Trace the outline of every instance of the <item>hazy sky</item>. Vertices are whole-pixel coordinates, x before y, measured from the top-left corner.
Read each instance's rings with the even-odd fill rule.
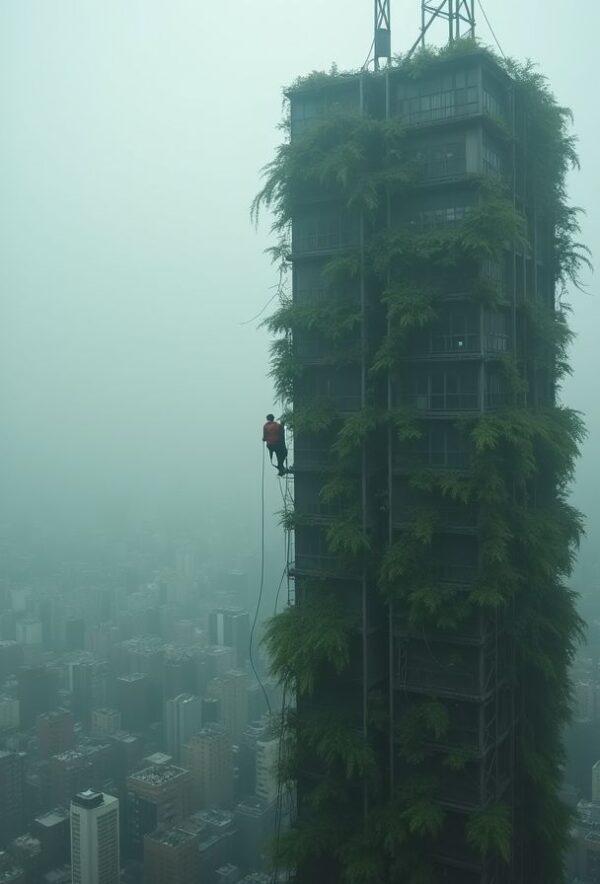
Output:
[[[271,403],[266,334],[242,322],[255,314],[270,296],[276,278],[263,251],[269,241],[267,224],[256,233],[249,222],[248,207],[259,185],[258,172],[280,140],[281,87],[310,69],[361,66],[371,42],[372,0],[233,0],[229,5],[198,0],[0,0],[0,398],[3,416],[0,446],[0,494],[7,508],[72,510],[117,504],[122,501],[197,500],[207,508],[237,513],[241,524],[258,515],[261,459],[260,425]],[[582,0],[567,15],[560,0],[486,0],[485,7],[506,54],[536,59],[562,102],[573,108],[583,169],[571,183],[572,202],[585,207],[584,238],[596,252],[600,233],[597,94],[588,85],[597,56],[598,4]],[[599,517],[600,473],[597,466],[600,299],[591,280],[590,295],[574,294],[575,378],[566,385],[565,399],[587,413],[591,437],[581,467],[576,502]],[[417,35],[419,0],[392,0],[394,52],[405,50]],[[268,507],[276,508],[278,492],[274,479],[268,490]],[[492,41],[483,20],[478,35]]]

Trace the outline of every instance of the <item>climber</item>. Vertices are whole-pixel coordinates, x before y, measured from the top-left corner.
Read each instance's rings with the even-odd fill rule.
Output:
[[[277,458],[277,467],[279,476],[285,475],[287,471],[285,464],[288,452],[285,441],[285,431],[283,421],[275,421],[274,415],[270,413],[266,417],[266,422],[263,427],[263,440],[266,444],[272,464],[274,453]]]

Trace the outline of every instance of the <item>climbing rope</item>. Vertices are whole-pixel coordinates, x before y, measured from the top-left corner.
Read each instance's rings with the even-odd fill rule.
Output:
[[[249,656],[251,667],[263,694],[270,717],[272,714],[272,710],[270,701],[264,685],[260,677],[254,662],[253,651],[253,643],[255,630],[261,606],[264,588],[265,572],[265,461],[266,453],[263,445],[261,488],[261,550],[260,581],[259,592],[253,621],[250,633],[249,646]]]

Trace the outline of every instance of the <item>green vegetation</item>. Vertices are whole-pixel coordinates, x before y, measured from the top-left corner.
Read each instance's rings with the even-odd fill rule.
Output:
[[[519,322],[527,331],[527,355],[500,354],[495,362],[505,396],[498,411],[453,422],[464,446],[465,466],[462,470],[439,469],[410,461],[410,452],[421,443],[427,424],[410,406],[386,408],[373,393],[379,380],[400,370],[414,336],[436,324],[450,280],[460,271],[463,301],[497,313],[512,303],[512,296],[481,269],[515,252],[530,256],[534,247],[531,217],[520,214],[509,183],[471,176],[472,207],[461,222],[440,228],[378,223],[393,197],[411,198],[420,174],[404,124],[333,111],[292,142],[285,141],[265,171],[265,183],[252,208],[256,218],[263,207],[274,212],[274,229],[284,237],[294,214],[311,195],[321,194],[362,216],[365,245],[327,260],[324,276],[330,296],[300,304],[285,300],[266,324],[278,338],[273,347],[273,373],[277,393],[290,408],[307,367],[299,344],[303,335],[318,333],[328,344],[327,364],[335,371],[350,363],[361,364],[367,392],[361,409],[346,414],[324,398],[296,408],[289,418],[295,432],[336,431],[336,470],[323,480],[322,501],[340,505],[324,528],[330,552],[376,575],[382,597],[415,631],[451,637],[479,616],[509,623],[523,715],[517,728],[516,775],[523,815],[521,850],[541,882],[559,884],[570,818],[557,797],[562,757],[561,731],[569,715],[569,666],[582,629],[567,582],[582,527],[581,518],[565,500],[584,429],[579,415],[556,403],[557,384],[569,369],[566,353],[571,337],[564,303],[555,308],[528,280],[516,308]],[[284,776],[301,778],[306,810],[298,826],[279,840],[279,862],[309,868],[327,861],[345,884],[435,884],[431,858],[446,816],[438,795],[437,760],[445,771],[459,774],[476,760],[469,745],[441,749],[450,726],[450,710],[435,694],[405,709],[399,722],[383,721],[383,729],[393,727],[395,750],[404,767],[400,786],[390,795],[376,773],[382,730],[372,726],[367,736],[340,710],[313,710],[319,680],[347,676],[354,625],[339,591],[324,581],[301,595],[300,603],[270,620],[265,637],[273,672],[294,691],[299,706],[287,725],[293,736]],[[531,66],[494,58],[514,79],[517,137],[528,145],[524,203],[535,205],[553,232],[550,268],[562,300],[569,284],[578,285],[580,267],[590,259],[578,239],[577,212],[566,204],[565,176],[576,160],[568,110],[558,106],[543,77]],[[364,503],[354,477],[357,454],[388,434],[406,455],[408,488],[418,501],[386,547],[366,527]],[[443,582],[436,545],[443,505],[475,508],[480,551],[471,580]],[[479,856],[509,862],[513,840],[511,808],[488,800],[467,818],[466,842]],[[439,53],[423,52],[395,64],[417,79],[444,57],[482,51],[471,41],[459,41]],[[361,273],[378,296],[379,333],[366,307],[346,296]],[[347,76],[334,70],[296,81],[291,92],[347,81]],[[543,372],[543,395],[531,396],[533,372]],[[360,814],[365,788],[369,800],[367,818]],[[312,524],[301,513],[293,524]],[[368,716],[380,714],[373,698]],[[502,138],[513,138],[503,122]]]

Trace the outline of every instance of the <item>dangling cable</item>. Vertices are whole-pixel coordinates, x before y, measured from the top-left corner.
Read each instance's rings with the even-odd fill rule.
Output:
[[[272,714],[272,710],[269,698],[263,683],[256,668],[253,657],[253,644],[254,634],[262,601],[264,587],[265,571],[265,460],[266,454],[264,445],[263,447],[261,486],[261,554],[260,577],[260,584],[258,598],[252,626],[250,633],[249,648],[249,656],[251,667],[263,694],[270,717]]]
[[[500,52],[504,59],[506,59],[506,56],[502,47],[497,37],[493,27],[490,21],[483,5],[482,0],[477,0],[478,4],[494,40]]]

